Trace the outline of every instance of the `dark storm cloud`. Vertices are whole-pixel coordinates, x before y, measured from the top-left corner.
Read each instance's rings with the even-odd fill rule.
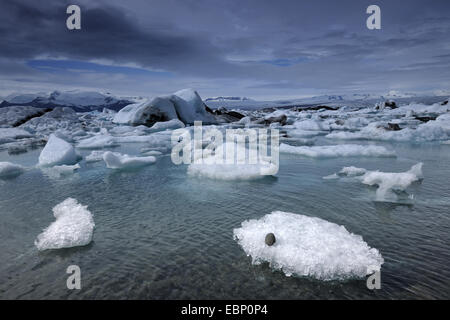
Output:
[[[0,81],[23,79],[28,74],[31,81],[39,81],[48,76],[28,66],[27,61],[38,58],[43,59],[61,58],[84,61],[99,61],[106,64],[133,65],[148,69],[169,71],[177,76],[168,92],[180,86],[195,86],[217,95],[228,94],[258,95],[283,93],[306,93],[314,91],[340,92],[344,90],[360,90],[375,91],[407,87],[411,90],[420,90],[424,83],[441,89],[450,87],[450,71],[448,67],[450,23],[448,16],[450,1],[376,1],[382,9],[382,30],[370,31],[365,26],[367,15],[364,11],[373,1],[327,0],[306,1],[288,0],[268,1],[254,0],[178,0],[89,1],[85,0],[70,1],[82,8],[82,30],[70,32],[65,26],[67,1],[53,0],[42,2],[28,0],[2,1],[0,11]],[[135,76],[117,75],[116,87],[139,87]],[[99,72],[98,77],[76,74],[80,83],[84,81],[87,86],[103,78]],[[44,80],[58,82],[58,76],[54,74]],[[114,77],[103,80],[113,85]],[[170,82],[159,82],[165,86],[171,86]],[[61,82],[70,80],[61,78]]]
[[[82,11],[82,29],[78,31],[69,31],[65,26],[67,2],[61,1],[49,1],[39,5],[35,2],[21,0],[2,3],[2,9],[0,15],[0,36],[3,45],[0,54],[1,58],[18,59],[30,59],[40,56],[59,58],[109,60],[116,63],[132,63],[145,67],[189,72],[193,65],[201,63],[213,65],[222,63],[219,58],[220,52],[206,42],[189,34],[183,34],[178,30],[144,30],[138,25],[130,14],[110,5],[93,7],[81,5]]]

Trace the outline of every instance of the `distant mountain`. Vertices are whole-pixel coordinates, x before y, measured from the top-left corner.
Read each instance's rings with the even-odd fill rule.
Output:
[[[104,93],[84,91],[67,91],[63,92],[59,91],[54,91],[50,93],[24,94],[12,94],[4,98],[4,100],[0,103],[0,107],[23,105],[31,106],[41,108],[70,107],[79,112],[98,110],[106,108],[118,111],[127,105],[133,103],[133,101],[126,99],[116,97],[108,93]]]

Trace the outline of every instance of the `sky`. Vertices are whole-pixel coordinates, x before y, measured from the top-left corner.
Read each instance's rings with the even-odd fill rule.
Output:
[[[102,1],[66,0],[0,0],[0,97],[13,92],[41,92],[76,89],[105,91],[124,96],[149,96],[171,93],[183,88],[195,88],[203,98],[218,96],[242,96],[265,100],[329,94],[373,93],[382,94],[391,91],[422,93],[450,92],[450,0],[373,1],[357,0],[152,0],[108,0]],[[66,9],[71,3],[81,7],[81,30],[68,30],[66,26]],[[370,30],[366,27],[367,7],[376,3],[381,9],[381,30]]]

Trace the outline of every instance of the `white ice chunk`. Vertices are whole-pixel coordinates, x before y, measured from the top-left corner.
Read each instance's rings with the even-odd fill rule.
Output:
[[[201,162],[195,162],[189,165],[187,171],[189,175],[199,177],[221,180],[251,180],[263,178],[264,176],[277,174],[278,169],[277,165],[267,160],[269,159],[255,159],[254,163],[250,162],[250,150],[239,144],[229,143],[225,143],[217,148],[222,148],[223,152],[217,152],[209,156],[204,157]],[[230,148],[235,149],[235,157],[233,162],[228,165],[226,157],[226,150]]]
[[[26,131],[22,129],[16,128],[0,128],[0,144],[9,143],[7,142],[12,142],[17,139],[28,138],[33,137],[33,135]]]
[[[386,200],[392,198],[396,198],[392,191],[397,190],[403,191],[408,187],[414,182],[420,180],[422,177],[422,163],[418,163],[412,167],[409,171],[401,173],[393,173],[374,171],[370,171],[364,174],[361,179],[362,183],[369,185],[377,185],[378,187],[376,194],[378,200]]]
[[[355,278],[362,278],[375,270],[379,270],[384,261],[378,250],[374,248],[370,248],[361,236],[348,232],[346,228],[319,218],[284,212],[276,211],[257,220],[255,219],[245,221],[240,228],[234,229],[234,237],[242,247],[246,254],[252,257],[252,262],[256,265],[267,261],[272,268],[283,271],[286,275],[307,276],[322,280],[329,280]],[[266,246],[264,237],[269,233],[274,233],[276,240],[273,246]]]
[[[127,106],[119,111],[115,116],[113,120],[114,123],[132,125],[138,125],[143,124],[148,125],[156,121],[166,121],[174,119],[180,120],[184,123],[192,123],[195,121],[202,121],[206,123],[216,122],[214,116],[206,112],[205,106],[202,100],[196,91],[191,89],[183,89],[171,95],[157,97],[138,103]]]
[[[207,113],[205,106],[202,100],[196,90],[190,89],[184,89],[174,93],[172,96],[172,100],[175,106],[178,115],[181,121],[185,123],[194,123],[194,121],[202,121],[205,123],[215,123],[215,118],[211,114]]]
[[[115,169],[124,169],[140,167],[155,163],[157,159],[153,156],[141,157],[136,157],[109,151],[103,154],[103,158],[108,168]]]
[[[378,186],[376,193],[377,200],[381,201],[390,200],[396,200],[398,196],[392,191],[404,191],[414,182],[418,181],[423,177],[422,172],[422,162],[412,166],[410,170],[405,172],[397,173],[374,171],[367,170],[363,168],[352,167],[344,167],[339,173],[339,175],[344,175],[352,177],[356,176],[364,184]]]
[[[12,177],[17,176],[21,174],[25,171],[24,167],[13,163],[7,162],[0,162],[0,178]]]
[[[72,198],[68,198],[53,208],[53,214],[56,220],[39,235],[35,241],[36,247],[40,250],[67,248],[78,246],[83,246],[88,244],[92,241],[93,230],[95,226],[91,212],[76,200]]]
[[[382,146],[366,145],[343,144],[343,145],[315,146],[293,146],[282,143],[280,146],[280,152],[300,155],[309,157],[320,158],[347,157],[355,157],[359,156],[372,157],[395,157],[396,155],[394,151],[391,151]]]
[[[350,176],[356,176],[365,174],[367,171],[367,170],[363,168],[359,168],[352,166],[348,167],[344,167],[339,173],[340,174]]]
[[[164,122],[156,122],[150,129],[154,131],[160,131],[164,130],[173,129],[183,128],[185,127],[184,123],[177,119],[172,119],[172,120]]]
[[[90,162],[95,162],[102,161],[103,159],[103,155],[105,152],[106,151],[101,151],[95,150],[90,153],[90,154],[85,157],[85,161],[89,163]]]
[[[103,148],[114,147],[119,145],[116,140],[115,138],[108,134],[100,134],[89,138],[81,140],[78,144],[77,147],[81,149],[99,149]]]
[[[79,157],[71,144],[53,134],[51,134],[47,143],[41,153],[39,157],[39,165],[42,166],[66,165],[70,165],[74,164],[78,161]]]

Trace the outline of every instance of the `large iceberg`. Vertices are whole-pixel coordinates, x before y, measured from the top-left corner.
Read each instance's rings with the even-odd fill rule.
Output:
[[[56,220],[40,234],[38,236],[35,242],[36,247],[41,250],[67,248],[86,245],[90,243],[92,239],[93,232],[95,225],[91,212],[87,210],[87,206],[80,205],[76,199],[68,198],[53,208],[53,214]]]
[[[113,122],[118,124],[137,125],[145,125],[150,126],[156,123],[170,120],[177,119],[186,124],[191,124],[195,121],[202,121],[206,123],[211,123],[215,122],[214,116],[208,113],[202,100],[196,91],[191,89],[185,89],[170,95],[157,97],[127,106],[119,111],[114,117]]]
[[[295,275],[300,276],[307,276],[322,280],[339,280],[351,278],[362,278],[376,270],[380,270],[384,260],[377,249],[369,247],[362,237],[348,232],[345,227],[327,221],[320,218],[285,212],[276,211],[261,218],[244,221],[241,227],[234,230],[234,237],[242,247],[246,254],[252,257],[252,262],[257,265],[267,261],[272,268],[283,271],[287,276]],[[269,233],[274,233],[276,240],[275,244],[271,246],[265,245],[265,236]]]
[[[49,138],[47,143],[42,151],[39,157],[39,165],[42,166],[68,165],[74,164],[78,161],[79,157],[74,148],[71,144],[60,138],[54,134],[51,134]]]

